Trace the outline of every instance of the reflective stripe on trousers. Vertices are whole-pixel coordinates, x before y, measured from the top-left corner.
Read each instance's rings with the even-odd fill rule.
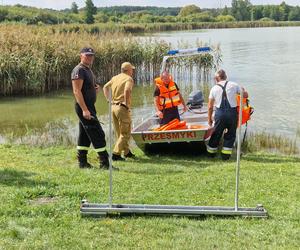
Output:
[[[221,152],[222,154],[226,154],[231,155],[232,153],[232,148],[224,147],[223,148]]]
[[[207,152],[213,154],[217,152],[218,148],[217,147],[213,148],[208,145],[205,147],[207,148]]]

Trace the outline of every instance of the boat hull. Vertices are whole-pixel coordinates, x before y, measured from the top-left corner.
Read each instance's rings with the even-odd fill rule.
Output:
[[[213,128],[209,127],[207,121],[207,109],[200,109],[196,110],[192,110],[181,114],[181,120],[186,121],[188,129],[175,130],[159,131],[153,130],[159,127],[159,118],[156,116],[152,116],[143,122],[133,129],[131,134],[137,146],[144,150],[152,147],[149,145],[156,145],[161,144],[160,147],[164,145],[168,146],[170,144],[193,144],[202,143],[208,140],[212,134]]]

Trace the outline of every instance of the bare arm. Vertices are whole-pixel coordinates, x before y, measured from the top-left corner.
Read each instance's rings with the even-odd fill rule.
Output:
[[[209,126],[212,126],[213,120],[212,121],[212,116],[214,104],[214,99],[209,98],[208,105],[208,122]]]
[[[83,80],[81,79],[75,79],[77,80],[72,80],[72,83],[73,93],[75,97],[76,101],[79,105],[81,108],[83,112],[83,116],[84,118],[89,120],[91,119],[91,115],[86,105],[81,91],[83,83]]]
[[[242,86],[243,92],[243,96],[244,98],[248,98],[248,93]]]
[[[183,109],[185,113],[187,110],[187,108],[184,100],[180,92],[179,95],[179,96],[182,104],[184,108],[185,109]]]
[[[107,82],[103,87],[103,92],[105,97],[108,102],[110,98],[109,95],[109,90],[111,85],[111,81]]]
[[[160,97],[156,96],[154,98],[154,108],[155,106],[156,114],[160,117],[158,118],[163,118],[163,114],[159,109],[159,105],[160,107],[159,102],[160,104],[159,98]]]

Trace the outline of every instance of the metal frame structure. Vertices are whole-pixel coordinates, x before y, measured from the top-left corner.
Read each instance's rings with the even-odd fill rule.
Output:
[[[87,200],[83,200],[81,204],[80,211],[82,215],[91,216],[104,216],[116,214],[124,215],[133,214],[165,215],[190,216],[212,215],[219,216],[238,216],[255,217],[266,218],[268,215],[267,210],[260,204],[255,207],[245,208],[239,207],[239,184],[240,166],[241,144],[241,134],[242,112],[243,105],[242,100],[244,98],[240,98],[239,123],[239,127],[237,133],[237,142],[238,140],[237,149],[236,172],[235,199],[233,207],[223,206],[186,206],[164,205],[127,204],[113,204],[112,164],[112,134],[111,95],[110,91],[109,116],[110,151],[109,158],[110,156],[109,177],[109,200],[108,204],[89,203]],[[201,53],[208,53],[212,50],[208,47],[203,47],[201,48],[169,51],[169,56],[164,56],[162,67],[162,72],[165,68],[167,59],[170,57],[185,56],[189,56]],[[243,90],[241,87],[240,93],[243,97]]]

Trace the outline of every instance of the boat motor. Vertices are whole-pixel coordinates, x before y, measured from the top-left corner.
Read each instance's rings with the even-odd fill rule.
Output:
[[[202,91],[198,90],[191,92],[188,98],[187,107],[188,105],[189,109],[199,109],[203,107],[204,99]]]

